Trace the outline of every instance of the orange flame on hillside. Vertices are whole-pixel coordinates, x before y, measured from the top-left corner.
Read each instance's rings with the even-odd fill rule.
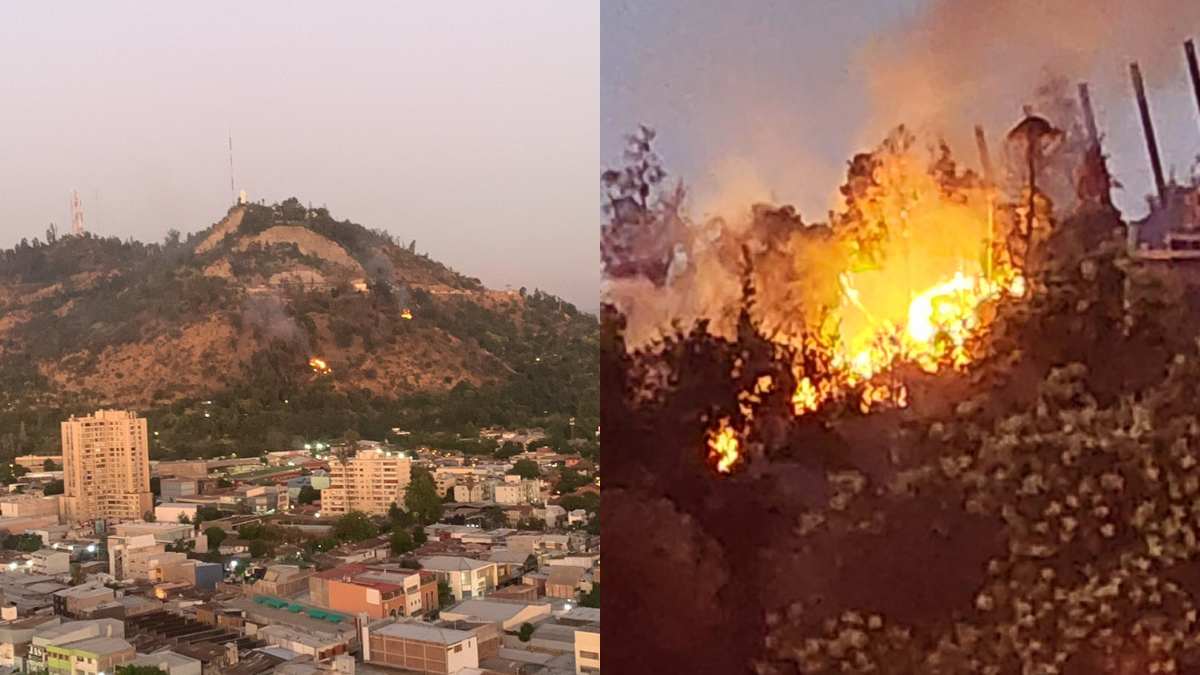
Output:
[[[331,369],[323,359],[316,357],[311,357],[308,362],[308,364],[313,371],[318,374],[327,374],[331,373]]]
[[[401,311],[400,318],[407,320],[412,320],[413,316],[412,312],[407,308],[406,308]]]

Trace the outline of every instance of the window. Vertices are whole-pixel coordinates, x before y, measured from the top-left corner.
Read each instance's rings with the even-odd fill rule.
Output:
[[[455,646],[453,651],[456,653],[461,652],[463,648],[461,644]]]

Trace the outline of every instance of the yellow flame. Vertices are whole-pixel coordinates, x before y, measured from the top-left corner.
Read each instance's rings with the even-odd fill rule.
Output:
[[[402,310],[400,315],[402,319],[409,320],[413,318],[412,312],[406,308]]]
[[[311,357],[308,362],[309,366],[316,372],[320,374],[327,374],[331,372],[331,370],[325,361],[317,357]]]
[[[720,421],[719,427],[710,433],[708,444],[710,461],[714,463],[716,470],[721,473],[729,473],[740,458],[739,445],[739,440],[733,428],[729,426],[729,421],[726,417]]]

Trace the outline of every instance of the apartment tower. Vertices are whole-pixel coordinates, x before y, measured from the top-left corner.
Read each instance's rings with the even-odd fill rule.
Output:
[[[148,453],[147,421],[131,411],[100,410],[87,417],[73,417],[61,423],[64,482],[64,511],[68,524],[100,520],[110,523],[143,519],[143,515],[153,510]]]
[[[402,505],[406,489],[411,479],[411,460],[400,453],[377,449],[359,450],[356,455],[344,462],[336,459],[330,461],[330,486],[321,492],[322,513],[332,515],[341,515],[351,511],[359,511],[374,515],[386,515],[393,503]]]

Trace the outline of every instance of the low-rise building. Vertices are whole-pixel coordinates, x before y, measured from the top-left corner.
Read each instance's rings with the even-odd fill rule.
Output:
[[[117,666],[133,661],[136,656],[134,646],[122,638],[114,637],[96,637],[58,645],[51,645],[46,648],[48,672],[52,675],[104,674],[115,672]]]
[[[421,567],[437,575],[439,581],[446,581],[456,601],[483,596],[495,589],[498,583],[498,571],[495,563],[488,562],[460,556],[433,556],[420,559]]]
[[[354,614],[366,614],[369,618],[404,617],[420,615],[438,609],[438,596],[437,577],[433,572],[401,569],[389,570],[372,569],[362,565],[352,564],[342,566],[312,575],[309,580],[310,597],[313,601],[333,609]]]
[[[363,628],[368,633],[364,640],[363,660],[369,664],[405,669],[422,673],[457,673],[466,668],[475,668],[479,667],[478,638],[472,633],[467,631],[444,628],[419,623],[397,622],[377,627]]]
[[[201,590],[213,591],[224,576],[224,569],[220,564],[188,559],[166,564],[161,567],[163,581],[170,583],[184,583]]]
[[[44,471],[48,461],[53,463],[56,467],[61,467],[62,463],[62,454],[46,454],[40,455],[34,454],[18,456],[13,460],[15,464],[29,471]]]
[[[202,675],[202,662],[197,659],[186,656],[173,651],[168,650],[147,654],[139,655],[132,661],[131,665],[154,668],[170,675]]]
[[[37,615],[29,617],[6,619],[0,622],[0,667],[12,668],[18,672],[25,672],[25,664],[30,644],[38,629],[58,625],[63,621],[59,616]],[[16,614],[16,608],[12,607],[12,613]]]
[[[551,617],[552,607],[550,603],[525,602],[514,600],[497,599],[493,597],[464,600],[441,611],[440,618],[450,621],[465,621],[497,624],[503,632],[517,630],[524,623],[535,623]]]
[[[68,617],[79,618],[86,616],[92,609],[115,599],[115,591],[99,583],[89,583],[60,590],[53,593],[53,605],[55,614]]]
[[[494,492],[498,481],[477,479],[472,477],[459,481],[453,488],[454,501],[464,503],[491,502],[494,498]]]
[[[110,575],[119,580],[134,579],[138,580],[163,581],[162,568],[186,560],[187,556],[183,553],[165,551],[165,545],[157,540],[153,534],[138,534],[129,536],[109,536],[107,543]]]
[[[162,523],[194,523],[196,519],[196,515],[199,507],[195,504],[177,503],[168,502],[156,506],[154,513],[156,521]]]
[[[45,516],[52,516],[58,519],[60,512],[60,500],[58,496],[44,496],[29,494],[17,494],[0,497],[0,517],[7,518],[21,518]]]
[[[43,548],[29,554],[29,571],[35,574],[51,576],[69,574],[71,558],[70,552],[51,548]]]
[[[582,585],[588,580],[588,569],[567,565],[549,567],[549,575],[546,582],[546,596],[567,599],[575,598]]]
[[[75,654],[65,652],[61,648],[100,638],[124,638],[124,622],[106,618],[93,620],[65,622],[36,629],[30,642],[26,659],[26,672],[74,673],[85,672],[100,673],[99,667],[90,670],[70,670]],[[95,650],[90,657],[94,659],[119,657],[126,653],[123,646],[112,643],[99,643],[89,647]],[[111,665],[105,672],[112,673],[120,661]],[[133,658],[132,649],[130,645],[129,661]]]
[[[516,475],[505,475],[504,482],[495,486],[495,503],[503,505],[533,504],[540,502],[544,483],[539,479],[524,479]]]
[[[574,632],[576,674],[581,675],[585,673],[599,673],[601,668],[600,649],[600,634],[599,625],[579,628]]]
[[[253,584],[254,592],[266,595],[289,597],[303,592],[308,588],[312,570],[294,565],[270,565],[262,578]]]

